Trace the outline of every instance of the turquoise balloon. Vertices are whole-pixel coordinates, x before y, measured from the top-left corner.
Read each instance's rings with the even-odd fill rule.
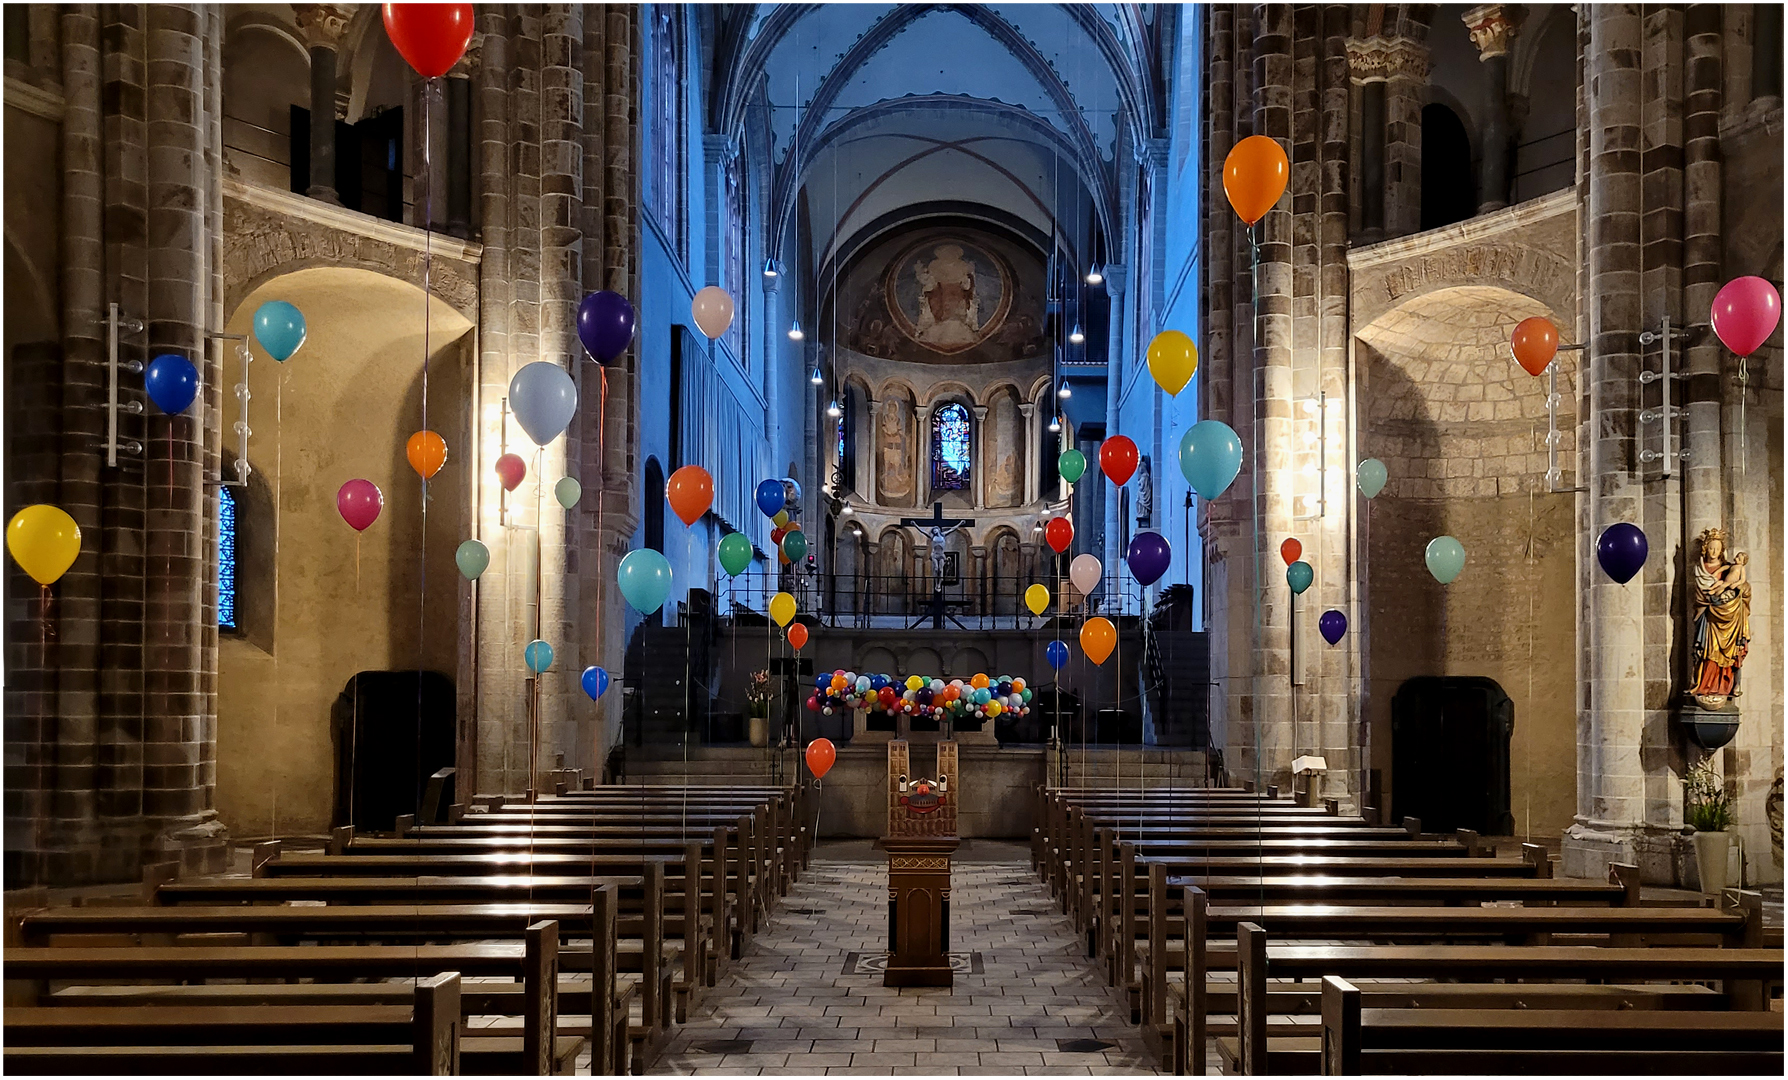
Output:
[[[1063,479],[1069,483],[1076,483],[1084,475],[1087,465],[1087,461],[1085,455],[1077,449],[1070,448],[1062,453],[1058,460],[1058,472]]]
[[[1428,570],[1442,585],[1451,583],[1461,572],[1466,561],[1466,554],[1461,542],[1450,536],[1444,535],[1432,539],[1426,547],[1425,559]]]
[[[488,547],[477,539],[468,539],[459,546],[455,555],[456,563],[463,576],[468,580],[476,580],[488,567],[490,560],[490,553]]]
[[[1206,420],[1193,425],[1182,438],[1180,446],[1180,466],[1183,475],[1201,499],[1208,501],[1220,497],[1231,485],[1239,473],[1242,460],[1242,445],[1235,431],[1221,421]]]
[[[306,340],[306,324],[302,313],[293,305],[280,299],[264,303],[256,311],[253,321],[254,337],[274,360],[284,363]]]
[[[672,573],[670,565],[663,555],[651,549],[640,549],[628,553],[620,563],[617,576],[619,586],[628,603],[640,612],[649,614],[658,610],[667,599],[672,583]]]
[[[528,644],[524,650],[524,659],[528,668],[537,675],[550,668],[554,658],[554,651],[551,645],[544,640],[536,639]]]
[[[1356,483],[1361,494],[1368,499],[1372,499],[1384,489],[1388,479],[1388,472],[1383,462],[1375,458],[1369,458],[1360,462],[1356,475]]]
[[[1300,560],[1290,564],[1287,568],[1286,577],[1291,590],[1295,594],[1301,594],[1309,588],[1313,581],[1314,575],[1313,567],[1306,562]]]
[[[739,532],[732,532],[723,537],[718,546],[718,559],[722,567],[729,575],[736,576],[744,571],[751,563],[753,553],[752,544],[744,534]]]

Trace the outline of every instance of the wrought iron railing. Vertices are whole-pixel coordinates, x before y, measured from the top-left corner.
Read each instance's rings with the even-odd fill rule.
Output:
[[[934,616],[936,595],[929,577],[898,575],[864,575],[785,570],[774,573],[752,571],[721,581],[718,612],[723,617],[765,617],[770,597],[783,590],[795,597],[799,615],[827,626],[865,628],[923,624]],[[1045,580],[1032,576],[987,575],[946,582],[940,593],[945,626],[961,629],[1040,629],[1052,618],[1063,616],[1079,620],[1083,615],[1128,616],[1146,614],[1148,604],[1142,588],[1126,573],[1107,573],[1090,597],[1084,597],[1065,579]],[[1051,602],[1042,615],[1032,615],[1022,596],[1030,585],[1040,583],[1050,590]]]

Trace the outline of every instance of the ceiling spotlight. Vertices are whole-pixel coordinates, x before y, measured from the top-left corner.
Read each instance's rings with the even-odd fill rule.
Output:
[[[1076,323],[1070,333],[1068,337],[1069,342],[1075,344],[1082,344],[1085,340],[1085,336],[1080,324]]]
[[[816,366],[810,376],[810,383],[815,386],[823,385],[824,379],[819,368]]]
[[[842,408],[837,400],[833,398],[827,409],[827,415],[832,418],[836,419],[842,416]]]
[[[777,265],[774,259],[767,257],[764,262],[762,272],[764,277],[769,278],[773,278],[778,276],[779,272]]]
[[[1064,383],[1058,391],[1058,398],[1065,400],[1072,397],[1072,392],[1070,387]]]
[[[1061,430],[1061,424],[1058,416],[1053,415],[1047,429],[1051,433],[1059,433]]]
[[[789,339],[795,341],[800,341],[804,339],[804,333],[798,320],[792,322],[787,334]]]
[[[1094,263],[1087,272],[1084,279],[1087,284],[1092,285],[1098,285],[1104,282],[1104,277],[1100,264]]]

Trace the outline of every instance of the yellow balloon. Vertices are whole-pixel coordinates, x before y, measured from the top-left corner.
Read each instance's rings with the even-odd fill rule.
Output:
[[[990,701],[985,707],[985,711],[989,717],[998,717],[1004,709],[998,701]]]
[[[1198,357],[1195,345],[1189,336],[1179,330],[1167,330],[1157,335],[1149,345],[1147,353],[1148,366],[1153,379],[1171,396],[1176,396],[1185,387],[1197,370]]]
[[[916,675],[908,677],[905,684],[908,690],[917,690],[924,685],[924,680]]]
[[[43,503],[22,508],[9,522],[6,534],[6,545],[18,565],[32,578],[44,586],[52,585],[70,568],[80,552],[81,532],[73,518],[60,508]]]
[[[1109,657],[1115,646],[1117,638],[1115,626],[1105,617],[1094,617],[1085,623],[1080,634],[1080,642],[1085,653],[1097,665],[1101,665]]]
[[[1050,597],[1047,588],[1041,584],[1033,584],[1025,591],[1025,602],[1034,615],[1040,615],[1048,608]]]
[[[769,603],[769,613],[779,627],[786,627],[796,614],[796,602],[792,595],[785,592],[778,592],[771,599]]]
[[[786,527],[791,520],[787,510],[779,510],[772,518],[773,523],[779,527]]]

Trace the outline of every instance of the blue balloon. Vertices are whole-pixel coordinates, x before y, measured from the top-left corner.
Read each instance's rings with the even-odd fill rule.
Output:
[[[636,314],[632,305],[625,297],[611,291],[603,290],[588,294],[580,303],[577,322],[580,340],[591,356],[602,365],[607,366],[623,352],[631,342],[635,333]]]
[[[1242,460],[1242,445],[1235,431],[1221,421],[1206,420],[1193,425],[1182,438],[1180,446],[1180,466],[1183,475],[1201,499],[1208,501],[1220,497],[1238,476]]]
[[[583,672],[581,678],[582,687],[586,693],[593,701],[599,699],[609,686],[610,680],[609,676],[605,669],[599,666],[589,666]]]
[[[256,311],[253,321],[253,336],[274,360],[283,362],[296,352],[306,339],[307,330],[303,314],[293,305],[280,299],[263,303]]]
[[[193,364],[184,357],[174,354],[166,354],[155,357],[144,371],[145,388],[150,399],[166,414],[175,415],[182,413],[192,404],[198,389],[198,373]]]
[[[1052,669],[1059,671],[1068,661],[1070,653],[1068,645],[1060,640],[1052,640],[1046,648],[1046,658]]]
[[[1615,582],[1623,585],[1632,579],[1644,565],[1648,556],[1648,542],[1643,530],[1627,522],[1616,522],[1603,531],[1597,543],[1597,559],[1604,571]]]
[[[554,651],[551,645],[542,639],[535,639],[524,648],[524,659],[527,666],[534,674],[539,674],[550,668],[554,657]]]
[[[772,517],[784,507],[786,500],[786,494],[782,482],[778,480],[764,480],[756,487],[756,503],[761,512],[767,517]]]
[[[619,587],[629,604],[643,613],[649,614],[658,610],[667,599],[672,583],[671,566],[662,554],[649,548],[631,551],[621,560],[617,575]]]
[[[577,387],[570,374],[556,364],[546,361],[535,361],[518,370],[510,383],[508,403],[510,409],[523,429],[536,444],[543,447],[564,432],[576,412],[578,401]]]

